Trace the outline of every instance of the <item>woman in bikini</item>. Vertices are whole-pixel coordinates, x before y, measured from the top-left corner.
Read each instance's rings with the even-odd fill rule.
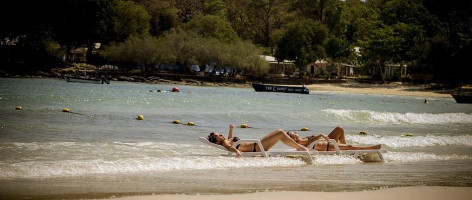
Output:
[[[232,132],[234,128],[233,123],[229,127],[228,140],[222,134],[215,132],[209,133],[211,134],[207,136],[209,141],[216,144],[221,145],[230,151],[236,153],[238,157],[242,157],[241,152],[259,152],[261,151],[257,143],[241,143],[235,147],[232,147],[234,143],[240,139],[233,136]],[[283,131],[283,130],[279,129],[274,131],[263,137],[260,141],[265,151],[271,149],[279,140],[288,146],[292,147],[299,151],[309,151],[306,147],[296,142],[290,137]]]
[[[335,151],[335,148],[333,144],[328,142],[330,139],[334,139],[338,145],[340,150],[377,150],[381,148],[380,144],[372,146],[365,147],[361,147],[355,146],[348,144],[346,144],[344,130],[341,126],[337,126],[328,136],[322,134],[318,135],[313,135],[301,138],[296,132],[287,132],[287,135],[293,139],[296,142],[306,147],[314,141],[321,139],[325,139],[325,142],[318,142],[313,148],[319,151]]]

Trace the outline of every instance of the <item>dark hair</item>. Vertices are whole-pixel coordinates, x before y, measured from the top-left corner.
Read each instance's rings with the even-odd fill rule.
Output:
[[[214,137],[214,132],[211,132],[208,136],[208,141],[210,141],[212,143],[216,143],[216,139]]]
[[[293,136],[290,134],[294,132],[288,131],[286,133],[289,137],[293,139]]]
[[[236,142],[240,140],[241,139],[237,137],[233,137],[233,140],[231,141]]]

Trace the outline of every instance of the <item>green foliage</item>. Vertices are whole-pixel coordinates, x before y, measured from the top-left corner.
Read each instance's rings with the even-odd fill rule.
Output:
[[[147,36],[143,37],[135,36],[130,36],[127,40],[122,43],[112,43],[104,47],[104,50],[100,52],[100,55],[112,62],[125,64],[129,66],[146,65],[154,64],[160,58],[161,54],[160,50],[157,45],[157,39],[153,37]]]
[[[382,76],[382,69],[385,63],[395,63],[411,67],[418,66],[432,68],[435,74],[435,80],[450,82],[471,81],[465,74],[470,74],[472,69],[461,63],[468,63],[472,50],[472,3],[468,1],[418,0],[298,0],[289,1],[279,0],[68,0],[30,1],[24,0],[4,1],[0,9],[0,66],[27,65],[33,67],[67,63],[73,48],[88,47],[90,57],[93,44],[99,41],[106,49],[101,54],[110,60],[130,66],[136,65],[171,64],[177,63],[183,65],[216,63],[217,67],[229,66],[254,74],[265,74],[265,66],[258,56],[261,52],[257,45],[265,49],[264,53],[273,54],[279,59],[288,59],[295,60],[298,67],[304,69],[305,64],[321,58],[327,58],[333,62],[350,61],[349,46],[360,46],[362,55],[359,61],[370,71]],[[88,63],[94,58],[88,57]]]
[[[224,1],[222,0],[209,0],[204,3],[205,14],[207,15],[211,15],[218,16],[224,18],[226,18],[226,13],[227,13],[226,9],[226,5]]]
[[[270,55],[272,55],[274,54],[278,44],[283,37],[285,33],[285,29],[277,29],[272,32],[269,37],[269,41]]]
[[[177,27],[179,19],[178,14],[179,10],[173,6],[173,0],[134,0],[137,4],[142,5],[146,8],[147,12],[150,16],[150,29],[149,31],[151,35],[158,36],[162,34],[163,32],[171,29]]]
[[[151,18],[147,12],[144,6],[138,5],[131,1],[117,1],[116,5],[115,5],[114,9],[117,15],[114,21],[114,25],[113,27],[115,32],[120,39],[125,39],[129,36],[133,35],[136,36],[141,35],[145,35],[149,34],[150,22],[149,24]]]
[[[429,21],[428,16],[429,16],[427,11],[422,4],[423,0],[393,0],[386,2],[381,12],[381,16],[380,17],[384,23],[388,25],[392,25],[398,23],[403,23],[415,25],[426,24],[424,23]]]
[[[340,1],[335,0],[329,2],[329,5],[325,13],[325,23],[329,30],[331,36],[332,35],[333,35],[337,37],[343,37],[347,30],[347,20],[345,4]]]
[[[359,42],[365,41],[369,36],[371,31],[377,28],[378,24],[382,23],[379,20],[380,15],[376,9],[363,2],[359,0],[351,0],[346,2],[346,7],[345,5],[346,13],[347,28],[345,35],[346,39],[351,43],[355,45],[359,45]]]
[[[112,62],[123,64],[131,67],[136,66],[152,66],[158,64],[173,64],[177,63],[185,68],[195,64],[202,66],[209,64],[216,64],[215,69],[230,67],[252,75],[261,75],[267,73],[268,69],[267,64],[259,56],[261,51],[251,43],[238,40],[230,44],[222,42],[215,38],[203,37],[193,32],[179,30],[165,34],[159,38],[155,38],[150,36],[140,37],[132,36],[122,43],[111,44],[105,47],[105,50],[100,53],[100,55]]]
[[[346,40],[344,40],[333,36],[328,39],[328,40],[325,46],[326,52],[327,57],[333,62],[339,62],[346,61],[350,56],[352,52],[349,42]]]
[[[310,20],[303,20],[290,25],[282,38],[279,43],[275,55],[277,60],[281,61],[287,59],[294,60],[296,65],[300,68],[301,71],[304,70],[306,65],[319,59],[325,57],[325,50],[323,46],[328,34],[327,27],[320,23]]]
[[[200,15],[188,23],[186,25],[186,30],[194,32],[198,34],[203,37],[214,38],[225,43],[231,43],[239,39],[236,33],[232,28],[230,23],[220,17],[216,16],[209,15],[205,16]]]

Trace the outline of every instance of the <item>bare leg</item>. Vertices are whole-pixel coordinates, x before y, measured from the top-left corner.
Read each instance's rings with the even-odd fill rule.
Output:
[[[334,139],[337,143],[342,144],[346,144],[345,137],[344,129],[340,126],[338,126],[327,136],[331,139]]]
[[[268,150],[274,146],[278,141],[282,141],[284,144],[294,148],[300,151],[304,151],[307,148],[297,143],[291,138],[283,131],[284,130],[279,129],[270,133],[262,138],[261,141],[264,150]],[[257,145],[255,150],[260,151],[259,147]]]
[[[355,146],[351,145],[342,144],[338,144],[339,149],[342,150],[378,150],[382,147],[381,146],[380,144],[372,146],[362,147]],[[335,151],[334,145],[332,144],[331,143],[328,150],[331,151]]]

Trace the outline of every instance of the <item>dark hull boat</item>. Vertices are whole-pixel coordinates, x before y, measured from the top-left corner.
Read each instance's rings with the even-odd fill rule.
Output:
[[[452,94],[453,98],[455,99],[457,103],[472,103],[472,94]]]
[[[262,92],[275,92],[294,93],[309,94],[309,89],[304,86],[297,87],[295,86],[284,86],[268,85],[253,83],[252,84],[252,85],[255,90],[255,91]]]
[[[83,78],[75,77],[66,76],[65,78],[67,82],[73,82],[84,83],[101,84],[105,83],[107,84],[111,83],[104,77],[100,77],[100,79]]]

